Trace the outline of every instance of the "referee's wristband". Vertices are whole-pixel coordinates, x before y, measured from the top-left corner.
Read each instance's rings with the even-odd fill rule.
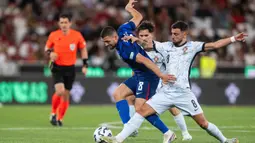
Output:
[[[47,51],[46,49],[46,54],[49,56],[52,51],[52,49],[48,49]]]
[[[87,63],[88,59],[83,59],[83,66],[88,67],[88,61]]]

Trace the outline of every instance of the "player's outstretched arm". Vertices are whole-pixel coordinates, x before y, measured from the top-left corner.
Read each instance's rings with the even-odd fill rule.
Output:
[[[136,62],[139,63],[143,64],[152,71],[160,78],[161,78],[164,83],[171,82],[175,81],[176,79],[177,78],[173,75],[169,75],[163,74],[157,66],[158,65],[155,65],[152,61],[140,54],[137,54],[136,58]]]
[[[245,42],[245,39],[248,35],[244,33],[240,33],[236,35],[231,37],[219,40],[215,42],[206,43],[204,47],[205,52],[206,51],[220,48],[230,44],[233,42],[239,41],[240,42]]]
[[[142,14],[135,9],[134,8],[134,3],[138,1],[135,0],[129,0],[129,1],[125,8],[127,12],[129,12],[132,16],[133,18],[129,21],[131,21],[135,23],[136,27],[139,25],[143,18]]]

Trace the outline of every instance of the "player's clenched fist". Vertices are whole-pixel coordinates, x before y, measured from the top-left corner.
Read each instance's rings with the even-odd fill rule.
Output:
[[[85,66],[83,66],[82,68],[82,72],[85,76],[87,72],[87,67]]]
[[[138,1],[135,0],[129,0],[128,4],[127,4],[125,8],[128,12],[130,9],[133,9],[135,1],[136,2]]]
[[[234,37],[236,41],[245,42],[245,38],[249,35],[244,33],[240,33],[235,36]]]
[[[51,52],[50,55],[50,60],[54,62],[58,57],[57,53],[53,52]]]

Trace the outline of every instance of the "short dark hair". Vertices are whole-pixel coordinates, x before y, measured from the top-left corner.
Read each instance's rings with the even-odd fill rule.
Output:
[[[137,30],[138,34],[141,30],[147,30],[151,33],[154,32],[155,27],[153,23],[149,21],[145,20],[147,21],[143,21],[138,27]]]
[[[104,27],[100,34],[100,37],[103,38],[107,36],[112,36],[116,31],[113,27],[109,26],[105,27]]]
[[[174,29],[180,29],[182,31],[187,31],[189,28],[188,24],[186,22],[182,21],[178,21],[176,22],[173,24],[172,24],[171,28]]]
[[[62,18],[67,18],[70,22],[72,19],[72,15],[69,13],[61,13],[59,16],[59,21],[61,17]]]

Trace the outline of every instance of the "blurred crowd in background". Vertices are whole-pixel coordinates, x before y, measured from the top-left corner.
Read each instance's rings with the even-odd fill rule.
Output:
[[[114,51],[111,51],[105,48],[99,36],[103,27],[109,25],[117,28],[122,24],[126,22],[130,19],[130,15],[126,12],[124,8],[128,0],[1,0],[0,5],[0,62],[1,70],[4,70],[3,65],[9,64],[8,71],[13,68],[15,71],[15,64],[41,64],[45,63],[44,50],[45,43],[50,32],[58,28],[57,23],[59,13],[64,12],[70,12],[73,16],[73,28],[80,31],[86,40],[89,54],[89,62],[90,66],[99,66],[106,70],[114,70],[123,65]],[[237,43],[229,45],[228,47],[207,53],[207,55],[217,59],[217,66],[236,66],[255,65],[255,0],[138,0],[136,7],[143,15],[145,20],[150,20],[154,22],[156,26],[156,40],[161,41],[167,41],[171,38],[169,36],[171,24],[178,20],[187,21],[190,25],[190,34],[189,39],[207,42],[214,41],[218,39],[231,36],[242,31],[250,35],[245,43]]]

